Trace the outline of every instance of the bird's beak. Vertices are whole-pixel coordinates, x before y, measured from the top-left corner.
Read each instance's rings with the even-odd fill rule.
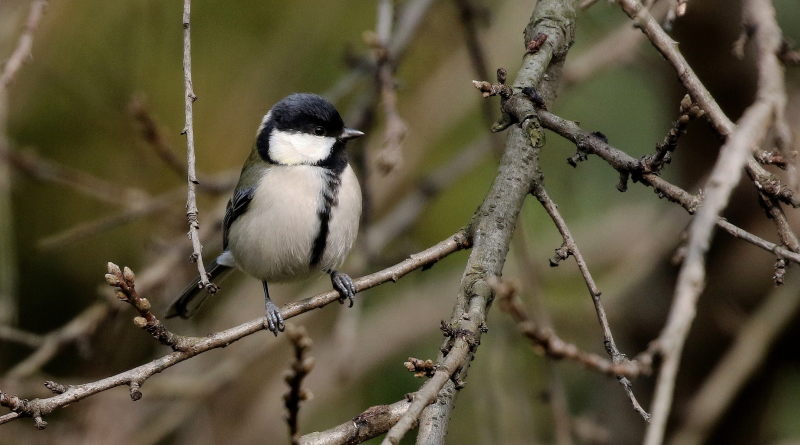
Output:
[[[357,138],[364,135],[364,133],[358,130],[347,128],[345,128],[342,134],[338,139],[341,141],[346,141],[348,140]]]

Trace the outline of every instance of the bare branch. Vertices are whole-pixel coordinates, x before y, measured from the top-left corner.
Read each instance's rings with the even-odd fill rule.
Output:
[[[605,311],[600,297],[601,293],[597,287],[589,271],[585,261],[556,205],[549,196],[544,187],[541,177],[535,181],[531,192],[539,201],[551,217],[562,236],[564,241],[562,248],[556,251],[564,250],[564,258],[569,255],[573,256],[584,279],[591,296],[604,336],[604,344],[607,352],[611,357],[613,364],[620,365],[628,362],[627,357],[619,351],[614,341]],[[624,373],[617,373],[616,377],[626,392],[635,410],[642,416],[645,421],[649,421],[650,416],[639,404],[632,391],[632,384]],[[550,265],[558,265],[552,259]]]
[[[783,113],[781,104],[785,105],[785,95],[783,91],[783,76],[777,55],[781,44],[781,34],[774,17],[774,8],[769,0],[745,2],[745,21],[756,24],[754,35],[758,48],[759,85],[756,102],[745,111],[738,128],[727,118],[678,51],[676,42],[672,41],[637,0],[617,0],[623,9],[676,69],[681,81],[720,134],[728,136],[706,187],[705,202],[692,222],[687,253],[679,276],[672,308],[667,323],[659,337],[658,343],[664,358],[657,382],[653,406],[653,420],[646,434],[644,445],[658,445],[662,443],[667,420],[671,408],[673,392],[683,346],[695,313],[696,302],[704,286],[705,272],[704,262],[712,231],[722,210],[726,207],[732,188],[738,183],[743,165],[750,170],[762,170],[750,154],[763,140],[776,112]]]
[[[300,445],[346,445],[357,444],[385,433],[407,412],[410,405],[409,401],[403,400],[390,405],[382,405],[371,407],[350,421],[336,427],[320,432],[315,432],[302,436],[299,441]]]
[[[653,187],[658,194],[680,205],[690,213],[694,213],[702,202],[702,194],[694,195],[654,174],[642,174],[638,177],[643,168],[638,160],[628,155],[624,152],[610,145],[599,137],[580,128],[575,122],[567,120],[543,110],[538,110],[543,127],[551,130],[573,142],[586,153],[597,155],[618,171],[628,173],[644,185]],[[716,224],[732,235],[791,261],[800,264],[800,256],[790,250],[764,240],[722,219],[718,219]]]
[[[649,369],[644,369],[636,362],[627,360],[616,363],[597,354],[582,351],[576,345],[566,342],[560,338],[550,329],[541,327],[532,321],[524,310],[514,285],[504,280],[493,280],[491,284],[494,289],[500,310],[511,315],[524,335],[540,348],[542,353],[549,357],[557,360],[566,359],[573,361],[591,370],[610,376],[618,377],[623,376],[635,378],[641,373],[649,373]]]
[[[4,91],[14,78],[21,67],[30,56],[33,43],[33,37],[48,1],[44,0],[32,0],[31,7],[26,23],[26,27],[17,44],[14,51],[5,64],[0,79],[0,90]]]
[[[185,119],[186,123],[182,133],[186,135],[187,141],[188,189],[187,206],[187,218],[189,225],[189,234],[193,248],[191,260],[196,263],[200,279],[199,285],[205,288],[209,294],[215,294],[219,288],[209,281],[208,275],[205,269],[202,254],[202,245],[199,238],[199,229],[198,210],[196,200],[196,186],[198,182],[195,167],[196,162],[194,144],[193,117],[193,103],[197,98],[193,91],[191,72],[191,56],[190,13],[191,0],[184,0],[183,17],[183,51],[183,63],[185,94]]]
[[[796,318],[800,308],[800,297],[796,280],[794,284],[776,290],[766,299],[739,332],[731,346],[706,379],[686,410],[683,425],[669,443],[673,445],[702,445],[745,385],[763,365],[773,345]]]
[[[0,325],[0,341],[11,342],[22,344],[32,348],[39,348],[44,342],[44,337],[41,335],[25,331],[8,326]]]
[[[35,399],[28,405],[14,405],[14,413],[0,417],[0,424],[11,421],[22,415],[41,418],[59,408],[115,387],[126,385],[131,386],[131,396],[135,400],[141,397],[140,388],[149,377],[204,352],[225,346],[266,328],[263,317],[229,329],[199,338],[184,337],[180,343],[181,349],[141,366],[95,382],[72,386],[65,392],[46,399]],[[378,272],[354,280],[356,290],[360,292],[390,281],[394,282],[403,276],[413,271],[433,264],[451,253],[470,247],[470,238],[466,232],[460,232],[446,240],[395,265]],[[331,303],[339,301],[339,293],[333,290],[319,295],[285,305],[281,311],[283,318],[288,319],[309,311],[323,307]],[[7,394],[0,392],[0,396],[6,398]],[[145,310],[143,305],[138,311]],[[116,269],[112,275],[117,276]],[[126,280],[125,274],[121,276]],[[130,287],[126,281],[125,285]]]

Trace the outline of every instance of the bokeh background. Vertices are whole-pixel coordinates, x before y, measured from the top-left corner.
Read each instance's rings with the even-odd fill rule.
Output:
[[[7,174],[12,211],[0,216],[8,223],[5,278],[17,297],[2,313],[4,323],[40,335],[59,329],[90,308],[99,308],[94,328],[66,343],[44,366],[14,371],[35,349],[9,340],[0,344],[0,389],[29,398],[48,396],[43,380],[80,384],[124,371],[169,352],[132,324],[133,310],[106,298],[103,277],[107,261],[129,266],[151,284],[146,295],[160,314],[196,271],[188,261],[183,180],[158,156],[144,137],[131,103],[148,112],[179,159],[185,155],[183,100],[181,1],[52,0],[35,35],[32,57],[9,86],[7,134],[16,163]],[[194,120],[198,171],[223,185],[220,193],[201,193],[199,205],[207,259],[219,252],[221,210],[262,118],[271,105],[293,91],[313,92],[330,96],[350,126],[360,126],[369,134],[349,147],[368,201],[359,244],[343,269],[354,276],[378,270],[448,237],[468,222],[494,177],[499,157],[472,80],[481,77],[472,68],[456,1],[434,1],[402,56],[396,75],[399,113],[407,126],[402,165],[385,176],[374,165],[383,143],[384,118],[372,74],[354,74],[354,65],[372,53],[363,33],[376,29],[376,1],[242,1],[234,2],[194,1],[192,12],[192,64],[195,94]],[[0,426],[1,444],[286,444],[282,373],[290,364],[290,342],[262,332],[174,367],[146,381],[143,400],[132,403],[125,387],[108,391],[47,416],[48,429],[37,432],[29,418]],[[468,252],[445,258],[432,269],[360,294],[353,309],[333,305],[290,321],[310,329],[316,366],[304,384],[316,397],[301,406],[301,432],[321,431],[349,420],[370,406],[395,402],[424,383],[403,368],[406,357],[435,358],[442,339],[438,321],[449,317]],[[690,217],[683,210],[634,183],[624,195],[616,189],[617,173],[594,156],[574,169],[565,162],[576,148],[550,132],[541,163],[549,191],[567,221],[599,285],[619,348],[632,357],[660,332],[669,306],[677,269],[671,260]],[[565,388],[575,443],[638,444],[645,426],[616,381],[565,362],[549,367],[506,315],[495,308],[451,420],[448,441],[455,444],[530,444],[555,442],[548,373],[557,373]],[[671,68],[641,36],[615,4],[601,2],[578,15],[576,40],[567,61],[559,97],[549,110],[607,135],[611,143],[635,157],[651,153],[670,128],[684,92]],[[680,425],[682,411],[750,315],[773,289],[773,255],[719,233],[710,254],[708,284],[683,358],[672,425]],[[518,280],[527,308],[545,307],[559,336],[587,350],[604,355],[602,336],[588,293],[573,261],[551,269],[547,263],[562,239],[535,199],[527,200],[504,274]],[[800,442],[800,356],[796,344],[800,329],[795,321],[772,347],[760,370],[738,397],[708,442],[723,444]],[[736,120],[755,95],[755,73],[751,46],[742,61],[730,51],[741,30],[739,1],[690,1],[687,15],[676,21],[673,33],[687,59],[729,116]],[[522,33],[536,2],[513,0],[480,0],[479,33],[490,71],[504,66],[513,78],[524,52]],[[202,336],[264,315],[260,283],[242,275],[230,279],[194,320],[167,322],[175,333]],[[702,120],[691,124],[663,176],[694,193],[708,172],[721,144]],[[750,184],[741,184],[726,215],[732,222],[772,241],[777,240]],[[16,44],[29,10],[29,1],[7,0],[0,3],[0,58],[7,59]],[[36,168],[55,164],[78,176],[103,179],[82,191],[19,168],[25,159]],[[800,41],[800,2],[776,0],[778,19],[788,40]],[[274,300],[287,303],[328,289],[327,279],[274,287]],[[800,137],[800,70],[788,68],[789,122]],[[396,207],[433,178],[443,178],[444,189],[422,199],[419,215]],[[640,376],[633,387],[647,409],[653,380]],[[381,237],[390,222],[410,213],[412,222],[404,231]],[[796,266],[789,269],[786,286],[799,287]],[[604,39],[613,34],[628,45],[625,51]],[[800,227],[796,211],[787,210],[791,221]],[[398,16],[410,1],[397,3]]]

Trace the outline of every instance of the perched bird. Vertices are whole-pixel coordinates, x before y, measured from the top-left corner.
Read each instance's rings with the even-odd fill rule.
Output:
[[[223,228],[223,252],[206,268],[217,283],[236,267],[262,281],[265,298],[267,328],[275,334],[284,329],[283,320],[278,307],[270,300],[267,283],[294,281],[322,271],[330,275],[333,287],[352,304],[356,288],[349,276],[333,269],[343,262],[352,247],[357,234],[361,210],[361,189],[344,150],[348,140],[362,136],[362,132],[345,127],[337,110],[326,100],[314,94],[301,93],[290,95],[274,105],[262,120],[250,155],[243,167],[233,196],[228,203]],[[194,315],[208,295],[199,285],[199,276],[168,309],[166,316],[188,318]]]

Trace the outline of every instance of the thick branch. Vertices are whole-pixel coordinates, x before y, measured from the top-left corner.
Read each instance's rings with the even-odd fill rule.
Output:
[[[525,32],[525,48],[534,40],[542,41],[542,35],[548,36],[536,52],[526,53],[514,84],[515,94],[510,98],[501,102],[504,115],[512,116],[519,124],[510,127],[499,171],[490,190],[472,222],[475,232],[475,244],[467,264],[450,324],[454,327],[467,330],[479,341],[481,326],[485,319],[485,308],[494,296],[487,280],[501,275],[511,239],[520,209],[538,171],[538,150],[544,142],[543,133],[533,110],[532,98],[522,92],[523,88],[535,86],[546,104],[554,100],[564,59],[574,39],[575,13],[574,2],[567,0],[544,0],[537,3]],[[426,408],[420,424],[417,444],[443,444],[449,418],[458,389],[456,384],[448,382],[435,404]],[[454,380],[459,383],[465,378],[472,353],[468,350],[463,367]],[[450,357],[442,353],[436,362],[441,365]]]

